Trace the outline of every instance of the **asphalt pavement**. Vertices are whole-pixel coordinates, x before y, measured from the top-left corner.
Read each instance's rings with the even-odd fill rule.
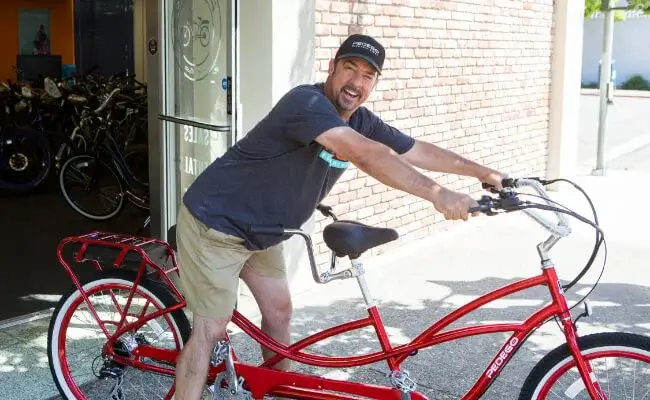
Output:
[[[644,163],[642,159],[642,154],[648,154],[650,143],[650,92],[633,97],[616,96],[612,105],[608,106],[606,127],[604,136],[605,140],[605,169],[649,171],[650,164]],[[589,171],[595,167],[596,163],[598,136],[598,126],[600,109],[598,95],[581,95],[580,112],[578,154],[578,167],[583,171]]]

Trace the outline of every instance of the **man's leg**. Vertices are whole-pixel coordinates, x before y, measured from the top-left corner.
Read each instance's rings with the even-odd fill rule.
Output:
[[[251,254],[243,245],[243,240],[208,228],[192,216],[184,206],[180,210],[177,225],[178,260],[181,286],[189,309],[193,314],[193,325],[190,339],[186,343],[177,360],[175,400],[198,400],[203,392],[205,387],[210,358],[213,348],[219,340],[225,337],[226,328],[235,305],[239,280],[239,275],[244,264]]]
[[[185,344],[177,360],[176,375],[176,388],[174,398],[176,400],[199,400],[205,388],[206,379],[208,371],[211,354],[214,347],[219,340],[225,337],[225,333],[228,319],[202,317],[195,314],[193,318],[193,325],[190,339]]]
[[[261,329],[270,336],[279,342],[287,345],[291,344],[290,323],[292,312],[292,304],[282,252],[282,246],[280,245],[254,255],[242,270],[241,277],[250,289],[260,309],[262,316]],[[291,365],[291,360],[285,359],[275,365],[274,368],[288,370]],[[273,357],[276,353],[262,346],[262,356],[265,361]]]

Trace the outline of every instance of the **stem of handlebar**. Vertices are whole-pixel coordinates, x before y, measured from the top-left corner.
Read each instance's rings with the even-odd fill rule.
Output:
[[[254,234],[272,235],[276,236],[295,235],[301,236],[305,241],[312,272],[312,276],[315,282],[320,283],[327,283],[322,278],[321,280],[320,272],[316,263],[315,256],[313,250],[313,244],[310,235],[300,229],[286,229],[279,225],[274,225],[270,226],[248,226],[248,232]],[[316,208],[319,211],[326,217],[331,217],[335,222],[337,218],[333,211],[332,207],[322,204],[318,204]]]
[[[313,278],[318,283],[323,283],[320,278],[312,246],[313,246],[310,235],[300,229],[286,229],[280,226],[249,226],[248,232],[254,234],[259,234],[279,236],[292,235],[299,235],[305,240]]]

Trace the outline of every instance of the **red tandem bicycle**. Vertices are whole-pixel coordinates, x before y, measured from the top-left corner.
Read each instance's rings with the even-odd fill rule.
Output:
[[[444,342],[489,333],[512,332],[462,399],[480,399],[516,352],[534,331],[548,321],[556,320],[567,341],[546,354],[529,373],[519,394],[519,399],[618,399],[628,395],[642,397],[650,392],[650,383],[638,381],[640,375],[650,373],[650,337],[631,333],[609,332],[578,336],[575,321],[592,313],[585,299],[591,291],[570,308],[564,294],[589,270],[604,239],[593,205],[584,191],[570,181],[588,200],[594,214],[593,222],[554,202],[543,187],[560,180],[526,179],[504,179],[504,190],[483,186],[493,194],[480,197],[478,211],[491,215],[522,210],[551,234],[536,246],[541,265],[541,274],[499,288],[464,305],[433,324],[409,343],[394,346],[390,341],[378,309],[372,298],[359,257],[368,249],[398,239],[395,230],[337,219],[330,207],[318,205],[317,209],[334,220],[322,230],[324,241],[333,252],[330,270],[321,271],[315,262],[310,236],[301,230],[258,227],[250,229],[261,233],[300,235],[306,243],[314,281],[322,285],[340,279],[356,279],[367,307],[368,316],[325,329],[288,346],[275,341],[235,309],[231,322],[253,339],[276,353],[275,358],[257,365],[240,361],[228,336],[213,350],[203,398],[217,399],[260,399],[270,395],[301,399],[427,399],[417,389],[415,378],[400,368],[403,361],[417,352]],[[185,301],[176,284],[180,272],[176,264],[174,244],[175,232],[171,229],[168,242],[152,238],[95,232],[62,240],[58,249],[59,260],[71,276],[74,286],[59,302],[52,316],[48,334],[48,355],[50,368],[58,390],[65,399],[91,399],[174,398],[174,361],[192,329],[184,311]],[[492,301],[537,286],[548,288],[549,302],[521,322],[480,324],[444,331],[449,325]],[[550,248],[571,233],[566,214],[596,228],[596,243],[590,260],[574,280],[565,285],[561,283],[549,255]],[[306,365],[330,368],[357,367],[385,360],[391,372],[383,385],[338,380],[301,372],[277,370],[271,367],[285,357]],[[367,327],[374,328],[382,350],[365,354],[336,357],[309,353],[306,348],[334,336]],[[82,281],[64,257],[71,248],[76,262],[89,261],[96,267],[96,275]],[[351,267],[338,271],[337,258],[350,258]],[[572,309],[582,304],[585,310],[572,317]],[[636,386],[616,392],[621,382]],[[97,346],[80,358],[76,356],[91,345]],[[549,219],[539,210],[553,212],[557,218]],[[598,367],[615,367],[614,371],[598,372]],[[531,196],[543,202],[524,201],[522,196]],[[516,190],[525,187],[534,189],[537,194]],[[624,374],[621,381],[614,380],[614,373]]]

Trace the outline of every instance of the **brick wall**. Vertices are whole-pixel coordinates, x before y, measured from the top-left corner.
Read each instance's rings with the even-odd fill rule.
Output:
[[[328,62],[343,39],[350,33],[361,32],[375,36],[386,48],[385,73],[366,105],[387,122],[416,138],[431,142],[516,176],[544,173],[546,168],[553,16],[553,0],[446,0],[438,1],[416,0],[390,0],[340,1],[316,0],[316,70],[319,80],[327,77]],[[386,186],[351,166],[326,200],[342,216],[370,224],[397,228],[401,235],[398,245],[442,229],[448,225],[429,203]],[[431,177],[450,188],[470,193],[480,192],[480,186],[475,179],[429,173]],[[327,262],[329,253],[319,233],[326,221],[318,215],[315,238],[318,262]]]

